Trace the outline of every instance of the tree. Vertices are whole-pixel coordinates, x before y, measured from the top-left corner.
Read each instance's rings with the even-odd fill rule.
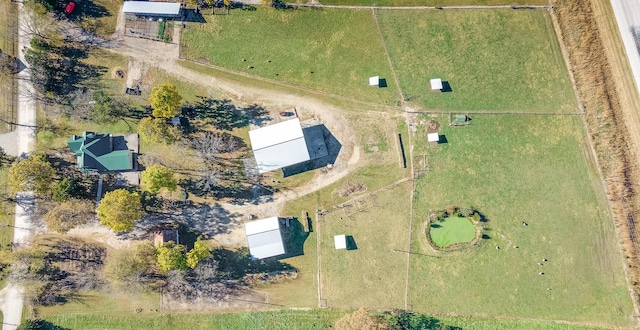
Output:
[[[169,242],[160,246],[156,249],[157,253],[157,265],[160,270],[165,273],[172,270],[186,270],[187,266],[185,253],[185,245],[176,244]]]
[[[385,313],[384,315],[391,329],[396,330],[425,330],[438,329],[438,330],[459,329],[457,328],[441,324],[439,320],[435,318],[422,314],[414,313],[400,310],[389,313]]]
[[[169,126],[164,118],[154,118],[146,117],[141,119],[138,125],[138,132],[141,138],[146,142],[171,144],[177,140],[179,132],[176,129]]]
[[[174,191],[177,187],[177,181],[172,170],[162,165],[152,165],[144,170],[141,175],[142,183],[143,187],[150,193],[155,194],[163,188],[168,188],[166,189],[170,191]]]
[[[80,184],[79,179],[75,178],[64,178],[55,184],[53,188],[53,199],[58,202],[64,202],[72,198],[77,198],[82,196],[84,192],[84,188]]]
[[[349,330],[372,329],[384,329],[386,330],[390,328],[383,319],[375,315],[363,308],[361,308],[350,314],[345,315],[341,318],[335,323],[335,329],[340,330]]]
[[[8,185],[14,192],[23,191],[34,191],[39,194],[44,194],[50,190],[52,181],[56,173],[54,169],[44,156],[38,155],[33,155],[26,159],[13,163],[8,172]]]
[[[153,116],[169,118],[177,116],[180,112],[179,106],[182,100],[182,96],[178,92],[175,85],[170,83],[166,83],[157,86],[152,89],[149,99],[150,104],[153,109]]]
[[[92,202],[86,200],[70,199],[58,205],[45,214],[43,218],[49,229],[61,233],[65,233],[77,226],[86,223],[94,214],[94,206]]]
[[[97,211],[102,224],[107,226],[117,232],[124,232],[129,231],[135,226],[135,221],[140,219],[144,213],[140,199],[139,193],[131,193],[124,189],[118,189],[113,191],[106,193],[101,201]]]
[[[201,260],[211,257],[211,253],[207,246],[206,246],[204,242],[197,240],[194,244],[194,248],[187,252],[186,259],[186,263],[189,268],[195,269]]]
[[[93,121],[99,124],[111,124],[115,123],[127,115],[127,105],[113,99],[103,91],[96,91],[93,96],[93,106],[92,117]]]

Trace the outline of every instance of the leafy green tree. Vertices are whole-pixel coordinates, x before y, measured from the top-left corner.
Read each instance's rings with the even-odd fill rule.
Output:
[[[187,265],[185,253],[185,245],[175,244],[170,242],[164,244],[160,246],[156,249],[157,253],[157,265],[160,270],[165,273],[171,270],[186,270],[188,266]]]
[[[60,233],[65,233],[77,226],[86,223],[94,214],[94,206],[92,202],[86,200],[70,199],[58,205],[45,214],[43,218],[48,228]]]
[[[39,194],[43,194],[49,192],[53,179],[56,174],[55,170],[43,155],[33,155],[26,159],[13,163],[8,172],[8,185],[14,192],[23,191],[34,191]]]
[[[170,83],[166,83],[157,86],[152,89],[149,99],[149,103],[153,109],[153,116],[169,118],[177,116],[180,112],[180,105],[183,97],[178,92],[176,86]]]
[[[139,194],[137,193],[131,193],[124,189],[118,189],[105,194],[100,203],[97,210],[101,223],[107,226],[116,232],[123,232],[130,231],[134,226],[136,221],[140,219],[144,213]]]
[[[200,262],[202,260],[210,257],[211,253],[207,246],[206,246],[204,242],[197,240],[194,244],[194,248],[187,252],[186,257],[186,263],[189,268],[194,269]]]
[[[127,106],[121,102],[115,101],[103,91],[98,91],[94,93],[93,98],[94,102],[92,116],[93,121],[99,124],[111,124],[115,123],[127,115]]]
[[[170,191],[174,191],[177,187],[177,181],[174,174],[173,170],[170,169],[162,165],[152,165],[144,170],[141,175],[142,183],[143,187],[150,193],[154,194],[161,190],[162,188],[166,188]]]
[[[84,188],[80,184],[79,179],[74,178],[70,179],[68,178],[64,178],[55,184],[53,188],[53,199],[58,202],[63,202],[68,200],[71,198],[76,198],[81,197],[84,193]]]
[[[140,136],[145,142],[158,143],[162,143],[171,144],[177,140],[179,132],[176,129],[169,126],[164,118],[154,118],[146,117],[141,119],[138,125],[138,132]]]

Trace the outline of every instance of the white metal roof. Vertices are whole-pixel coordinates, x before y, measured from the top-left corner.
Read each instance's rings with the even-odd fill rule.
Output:
[[[439,134],[437,133],[429,133],[427,136],[428,142],[439,142]]]
[[[372,86],[379,86],[379,76],[371,76],[373,77],[369,77],[369,85]]]
[[[245,223],[245,227],[246,235],[251,235],[263,232],[279,229],[279,222],[278,217],[273,217]]]
[[[289,120],[257,129],[249,131],[252,147],[255,150],[260,149],[299,138],[303,137],[302,127],[298,118]]]
[[[125,1],[122,8],[122,12],[127,13],[137,14],[160,15],[169,15],[178,16],[180,12],[180,3],[155,2],[143,1]]]
[[[251,256],[254,258],[261,259],[280,255],[285,253],[285,251],[280,230],[279,221],[280,220],[276,217],[269,218],[245,223],[245,229]]]
[[[434,90],[442,90],[443,88],[442,80],[440,78],[436,78],[430,80],[431,89]]]
[[[250,131],[249,135],[252,147],[258,168],[258,173],[263,173],[291,165],[310,160],[310,156],[299,120],[298,118]]]
[[[346,236],[344,235],[335,235],[334,237],[334,241],[335,249],[346,249]]]

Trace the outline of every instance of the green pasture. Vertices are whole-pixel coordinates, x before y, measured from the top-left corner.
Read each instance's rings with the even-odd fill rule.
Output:
[[[398,95],[378,32],[375,27],[371,10],[340,10],[301,8],[293,10],[278,10],[260,6],[254,11],[233,10],[230,15],[204,16],[207,22],[203,24],[191,24],[182,34],[182,55],[190,59],[202,61],[242,72],[315,90],[382,104],[395,105],[398,100]],[[384,88],[368,86],[368,77],[377,75],[386,79],[388,87]]]
[[[67,329],[81,329],[85,330],[96,329],[168,329],[177,328],[186,329],[229,330],[236,329],[240,330],[251,329],[292,329],[303,330],[328,329],[346,312],[332,309],[314,309],[309,311],[295,310],[288,310],[256,312],[224,313],[226,314],[214,313],[205,314],[185,313],[143,312],[138,314],[130,313],[119,315],[79,314],[67,314],[46,316],[45,320],[56,326]]]
[[[385,309],[404,308],[404,300],[407,259],[406,253],[393,251],[395,250],[406,250],[409,234],[410,194],[412,186],[409,181],[390,189],[355,200],[343,208],[330,210],[329,214],[320,218],[321,238],[321,273],[322,297],[330,307],[355,308],[362,306]],[[334,246],[334,235],[347,235],[347,250],[336,250]]]
[[[550,3],[545,0],[321,0],[320,3],[324,5],[340,5],[363,6],[379,6],[383,7],[388,6],[395,6],[399,7],[404,6],[473,6],[483,5],[485,6],[512,5],[547,5]]]
[[[426,155],[430,171],[416,182],[414,208],[409,302],[416,311],[439,314],[453,311],[465,315],[484,315],[576,321],[615,325],[630,325],[633,311],[613,224],[599,178],[588,156],[590,152],[586,143],[581,118],[572,116],[474,115],[469,126],[451,128],[445,124],[439,133],[446,137],[447,143],[427,146],[425,128],[421,125],[416,134],[414,155]],[[462,205],[475,207],[487,220],[481,245],[460,251],[436,254],[428,245],[424,229],[429,209],[440,209],[446,205]],[[445,115],[434,118],[446,123]]]
[[[471,110],[545,112],[575,112],[577,108],[573,91],[557,43],[548,12],[544,10],[493,9],[493,10],[377,10],[376,12],[404,97],[416,105],[431,110]],[[439,78],[449,83],[451,92],[431,92],[429,84],[430,78]]]
[[[453,244],[469,242],[475,238],[476,232],[475,227],[471,221],[467,218],[461,217],[450,217],[438,222],[432,223],[429,230],[429,234],[433,242],[440,247],[445,247]]]

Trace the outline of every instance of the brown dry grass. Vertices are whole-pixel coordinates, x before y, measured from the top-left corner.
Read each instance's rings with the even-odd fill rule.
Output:
[[[636,293],[634,301],[640,288],[640,263],[638,247],[636,239],[640,233],[636,230],[636,216],[640,211],[639,195],[635,183],[640,181],[637,158],[633,156],[634,146],[640,145],[640,141],[633,141],[640,127],[631,124],[626,113],[634,109],[626,108],[631,90],[619,88],[621,81],[613,72],[620,72],[621,61],[611,61],[612,52],[611,41],[619,38],[612,25],[602,24],[603,12],[602,0],[554,0],[554,19],[560,41],[565,45],[581,104],[585,112],[585,118],[600,169],[612,208],[633,288]]]

